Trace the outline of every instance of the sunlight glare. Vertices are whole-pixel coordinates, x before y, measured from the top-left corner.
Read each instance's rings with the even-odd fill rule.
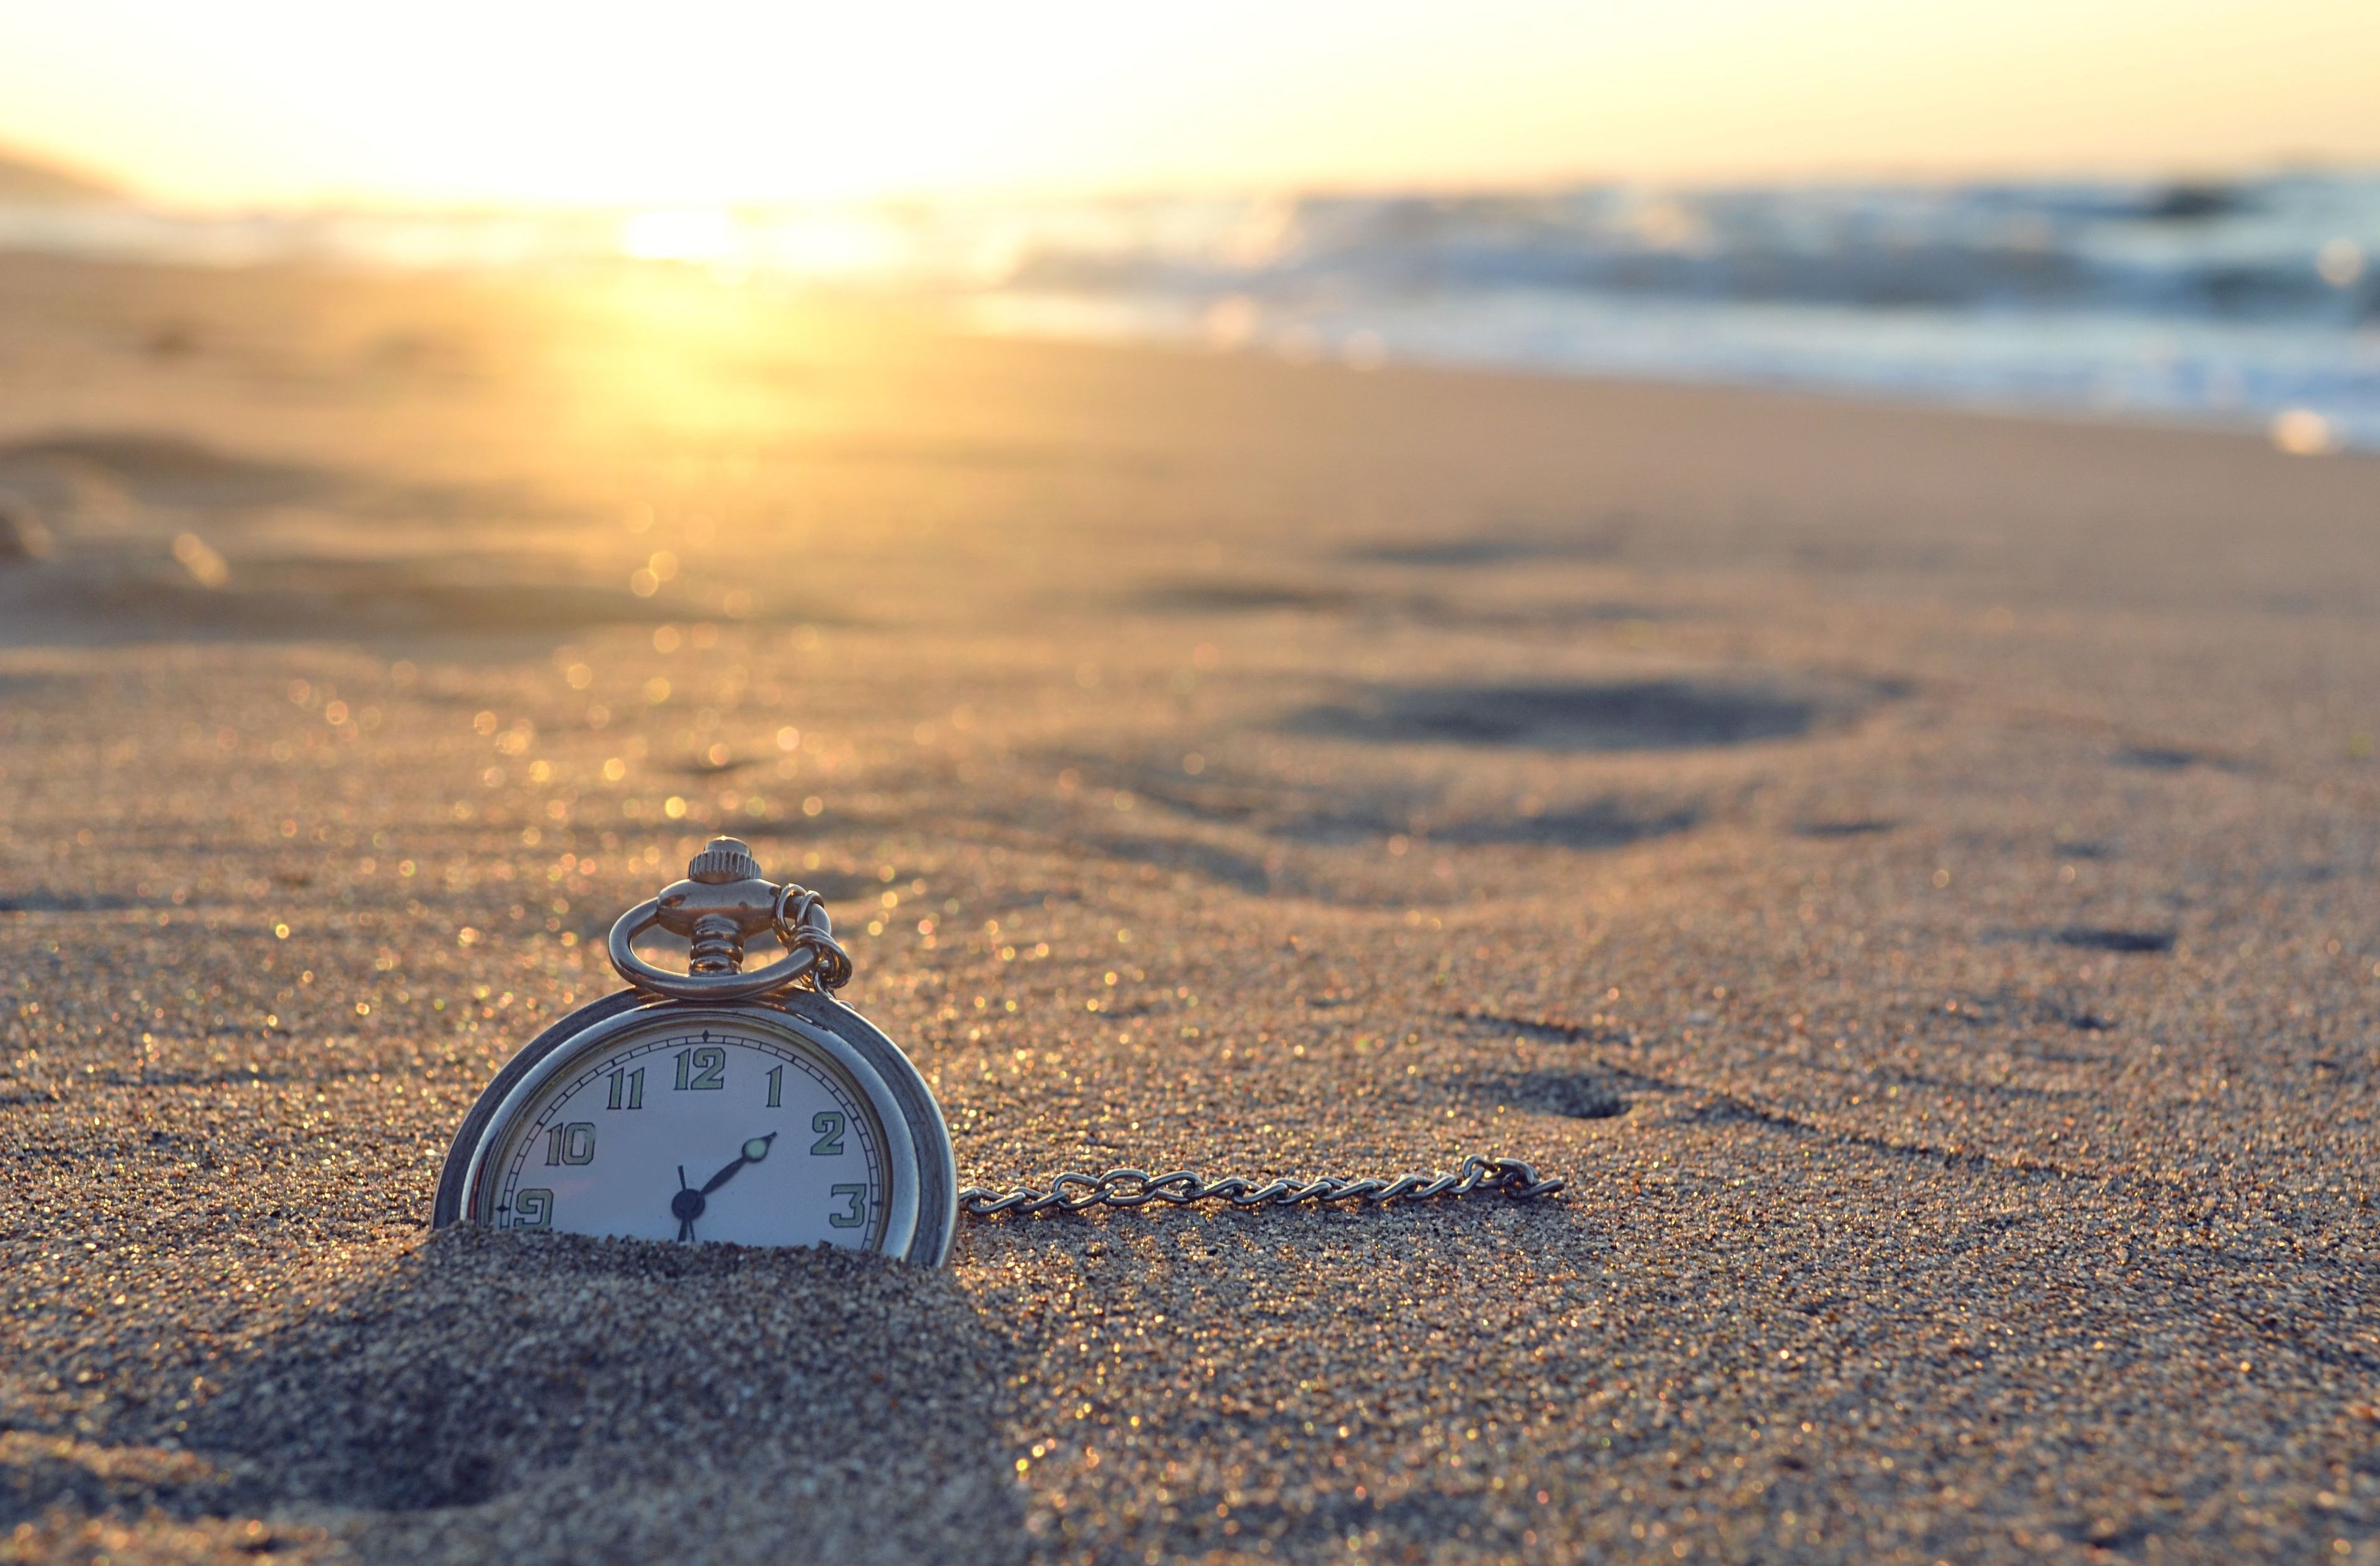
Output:
[[[619,247],[624,254],[637,260],[710,263],[735,259],[743,249],[742,229],[731,212],[714,209],[640,211],[622,221]]]
[[[1194,8],[1045,0],[1014,10],[931,0],[838,7],[812,0],[699,0],[663,11],[544,0],[420,0],[403,13],[281,0],[179,6],[159,0],[16,6],[0,55],[0,141],[121,178],[149,196],[220,207],[261,201],[561,203],[674,210],[767,202],[919,196],[1281,190],[1308,186],[1408,187],[1593,178],[1742,179],[1840,172],[2231,164],[2285,155],[2380,156],[2380,119],[2369,108],[2380,43],[2368,0],[2004,0],[1991,6],[1887,6],[1869,0],[1708,0],[1697,5],[1326,0],[1293,7],[1231,0]],[[640,242],[679,259],[712,247],[728,225],[715,213],[639,225]]]

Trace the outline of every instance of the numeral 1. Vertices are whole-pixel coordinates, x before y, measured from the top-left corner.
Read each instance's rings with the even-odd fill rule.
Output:
[[[645,1071],[641,1067],[630,1071],[615,1070],[608,1074],[609,1086],[607,1109],[613,1111],[642,1109]]]
[[[767,1107],[773,1108],[782,1107],[782,1091],[783,1069],[782,1065],[771,1069],[766,1074],[767,1086]]]

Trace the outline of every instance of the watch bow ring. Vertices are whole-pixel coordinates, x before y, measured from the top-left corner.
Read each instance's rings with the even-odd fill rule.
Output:
[[[677,1000],[732,1001],[760,997],[808,978],[812,988],[831,991],[847,982],[853,968],[849,957],[832,939],[831,923],[820,896],[790,883],[780,886],[761,879],[759,867],[744,843],[721,837],[694,857],[686,878],[622,915],[609,932],[608,955],[614,968],[632,984],[648,992]],[[656,926],[689,941],[689,972],[678,975],[656,966],[635,952],[634,941]],[[786,949],[786,954],[755,972],[740,972],[747,942],[762,933],[772,933]]]

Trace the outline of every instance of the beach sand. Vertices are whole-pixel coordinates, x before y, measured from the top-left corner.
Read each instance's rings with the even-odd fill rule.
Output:
[[[106,266],[0,261],[0,481],[24,558],[0,575],[0,1559],[484,1560],[2380,1560],[2380,1299],[2372,1210],[2380,973],[2380,461],[2285,456],[2249,438],[1755,395],[985,340],[918,314],[655,276],[527,285]],[[1386,1174],[1507,1153],[1570,1182],[1559,1199],[1331,1212],[1175,1210],[964,1224],[953,1264],[428,1231],[444,1141],[499,1062],[558,1013],[613,989],[601,935],[721,830],[826,895],[859,969],[846,996],[905,1045],[937,1088],[966,1180],[998,1185],[1075,1167]]]

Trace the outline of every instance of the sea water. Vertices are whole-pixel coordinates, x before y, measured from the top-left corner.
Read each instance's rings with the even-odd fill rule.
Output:
[[[1056,201],[923,201],[688,212],[310,212],[197,217],[128,205],[0,206],[0,247],[228,264],[294,259],[365,266],[490,269],[693,263],[726,277],[933,296],[988,331],[1189,343],[1362,365],[1412,361],[1807,388],[1983,407],[2185,420],[2267,429],[2290,450],[2380,445],[2380,173],[2328,171],[2194,183],[2144,180],[1801,185],[1715,190],[1605,184],[1525,191]]]

